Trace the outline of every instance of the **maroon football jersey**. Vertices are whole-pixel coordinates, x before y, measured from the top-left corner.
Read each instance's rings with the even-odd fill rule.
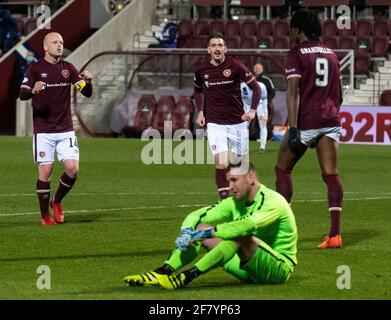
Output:
[[[285,65],[285,72],[288,79],[295,77],[301,78],[300,91],[300,101],[298,113],[298,128],[303,130],[329,127],[340,126],[339,112],[340,106],[340,74],[338,58],[332,50],[318,42],[305,41],[291,49],[288,54]]]
[[[34,133],[59,133],[73,130],[73,126],[70,107],[71,97],[70,91],[71,85],[83,80],[74,66],[70,63],[61,60],[57,64],[52,64],[44,59],[43,59],[31,64],[26,72],[21,88],[33,89],[35,82],[41,81],[46,84],[45,89],[32,97],[33,115]]]
[[[203,88],[205,102],[204,103],[204,115],[208,123],[223,124],[237,124],[243,122],[241,118],[244,113],[240,87],[241,81],[248,83],[255,79],[252,73],[240,62],[230,57],[226,57],[222,64],[215,66],[209,60],[202,62],[195,72],[194,79],[194,85],[199,88]]]

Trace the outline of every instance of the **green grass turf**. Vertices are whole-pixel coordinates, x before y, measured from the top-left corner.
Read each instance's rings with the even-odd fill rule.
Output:
[[[325,185],[321,179],[315,153],[311,149],[298,164],[294,173],[294,199],[292,207],[296,216],[299,232],[298,255],[299,264],[289,282],[283,285],[245,285],[220,269],[209,272],[196,280],[187,288],[171,292],[159,288],[127,287],[122,283],[123,276],[151,270],[162,263],[172,248],[182,220],[188,212],[201,206],[213,203],[216,199],[213,165],[144,165],[139,158],[145,142],[128,139],[80,139],[81,167],[79,178],[74,189],[64,200],[66,224],[43,228],[39,223],[38,202],[35,194],[36,168],[32,161],[31,138],[0,137],[0,299],[239,299],[391,299],[390,246],[391,172],[390,167],[391,147],[340,145],[340,172],[345,191],[345,198],[342,225],[344,248],[340,250],[316,250],[316,245],[320,243],[329,226]],[[258,169],[262,183],[274,188],[274,166],[278,143],[269,143],[267,153],[258,155],[256,142],[251,143],[251,159]],[[51,273],[51,290],[37,289],[37,268],[41,265],[49,265]],[[345,264],[351,269],[351,289],[337,289],[337,267]],[[62,168],[57,162],[52,180],[52,194],[57,187]]]

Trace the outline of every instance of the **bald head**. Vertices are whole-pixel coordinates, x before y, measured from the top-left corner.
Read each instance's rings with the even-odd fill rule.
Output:
[[[50,60],[50,62],[55,62],[63,56],[64,42],[62,37],[59,33],[53,32],[51,32],[46,35],[43,42],[43,46],[45,51],[45,58]]]

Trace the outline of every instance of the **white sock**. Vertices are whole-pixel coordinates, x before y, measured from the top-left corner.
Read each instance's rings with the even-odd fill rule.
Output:
[[[260,128],[260,147],[261,149],[265,149],[266,148],[267,136],[267,128],[266,124],[260,122],[259,124]]]

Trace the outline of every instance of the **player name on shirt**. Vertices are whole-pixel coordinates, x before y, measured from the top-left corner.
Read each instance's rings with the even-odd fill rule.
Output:
[[[316,47],[300,48],[301,55],[302,54],[320,53],[325,54],[333,54],[333,51],[331,49],[323,47],[315,46]]]

